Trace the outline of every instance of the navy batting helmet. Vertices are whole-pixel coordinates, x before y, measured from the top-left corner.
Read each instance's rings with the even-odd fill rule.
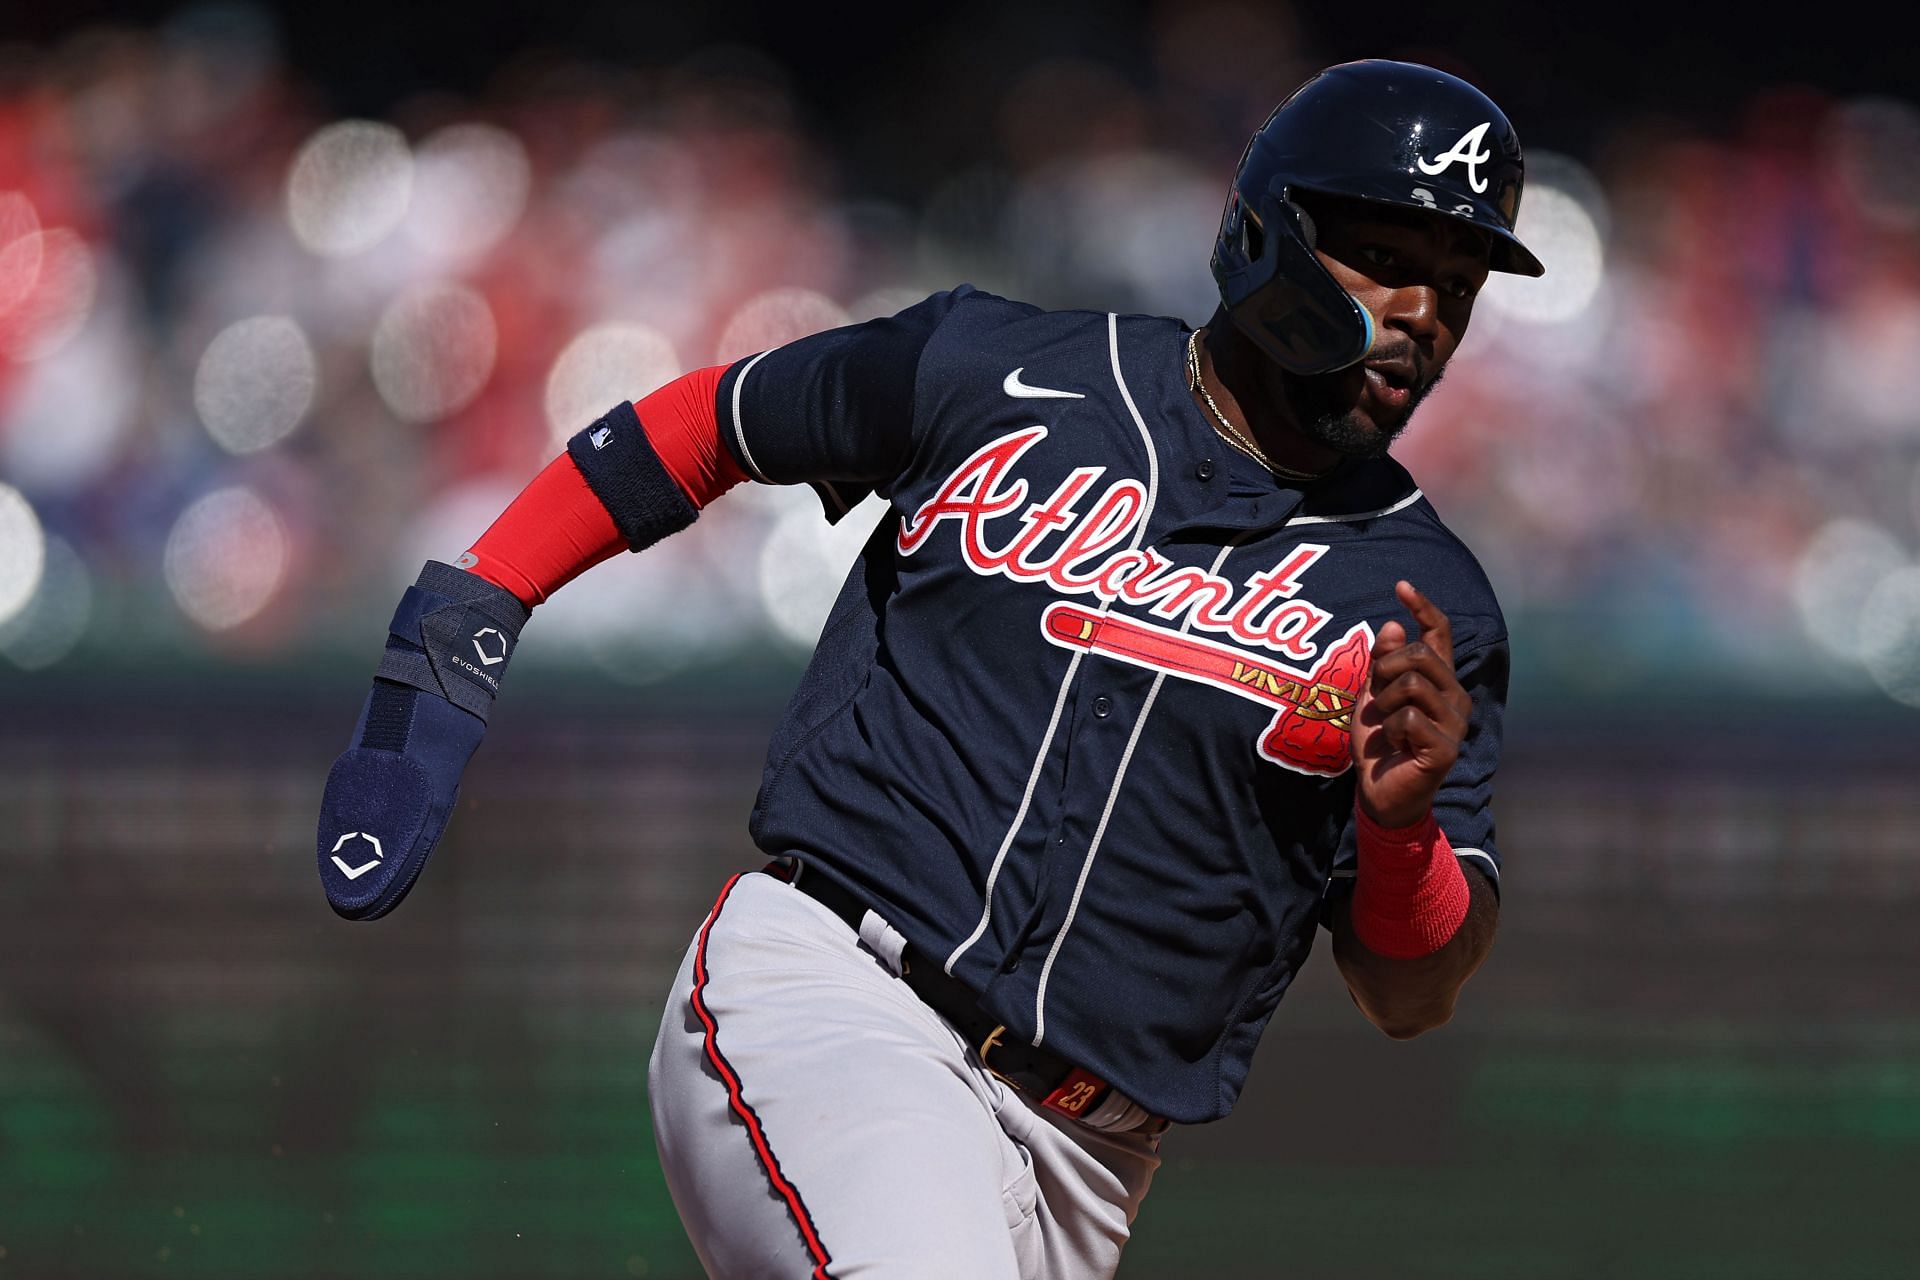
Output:
[[[1491,269],[1538,277],[1545,268],[1513,235],[1522,189],[1524,164],[1517,134],[1501,110],[1484,93],[1455,76],[1418,64],[1369,59],[1323,70],[1292,93],[1252,137],[1238,166],[1210,264],[1229,317],[1256,345],[1291,372],[1308,376],[1347,367],[1365,357],[1374,338],[1370,313],[1339,286],[1313,253],[1314,227],[1294,196],[1315,193],[1447,214],[1480,227],[1491,237]]]

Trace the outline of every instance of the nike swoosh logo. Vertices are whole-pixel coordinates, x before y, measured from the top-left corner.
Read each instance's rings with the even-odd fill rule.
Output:
[[[349,867],[339,856],[333,856],[332,861],[349,880],[355,880],[380,863],[379,859],[373,859],[357,867]]]
[[[1085,398],[1084,394],[1067,391],[1029,385],[1021,381],[1020,376],[1024,371],[1024,366],[1011,371],[1003,382],[1003,390],[1007,395],[1017,398]]]

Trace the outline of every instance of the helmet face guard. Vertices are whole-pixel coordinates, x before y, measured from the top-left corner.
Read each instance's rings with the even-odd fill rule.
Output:
[[[1452,76],[1417,64],[1371,61],[1332,67],[1296,90],[1252,137],[1236,172],[1210,264],[1225,308],[1238,329],[1285,369],[1306,376],[1332,372],[1365,359],[1375,337],[1372,317],[1332,276],[1314,255],[1315,230],[1294,197],[1302,192],[1370,202],[1467,221],[1489,235],[1492,270],[1537,276],[1545,269],[1513,234],[1525,171],[1517,135],[1497,106],[1476,88]]]
[[[1264,194],[1257,210],[1250,208],[1237,190],[1230,196],[1220,240],[1235,239],[1239,252],[1228,255],[1216,249],[1212,267],[1232,321],[1269,356],[1291,372],[1307,375],[1333,371],[1364,359],[1375,339],[1372,315],[1338,284],[1314,255],[1312,226],[1301,207],[1288,199],[1286,190]]]

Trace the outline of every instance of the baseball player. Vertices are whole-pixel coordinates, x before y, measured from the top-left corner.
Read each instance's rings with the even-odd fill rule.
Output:
[[[1212,257],[1222,303],[1202,330],[1155,316],[1046,312],[962,286],[898,313],[689,374],[587,426],[454,566],[431,562],[397,608],[371,696],[326,786],[319,831],[319,873],[339,914],[369,920],[398,904],[438,839],[530,609],[593,563],[673,534],[735,483],[810,484],[834,521],[871,491],[890,504],[848,577],[771,749],[749,830],[765,864],[723,884],[672,988],[651,1065],[651,1104],[668,1185],[701,1260],[715,1276],[1110,1276],[1173,1125],[1215,1121],[1232,1110],[1257,1039],[1324,925],[1357,1007],[1395,1039],[1439,1026],[1492,943],[1499,864],[1489,806],[1507,684],[1508,636],[1485,574],[1387,451],[1456,349],[1489,271],[1542,272],[1513,232],[1524,170],[1516,133],[1496,105],[1468,83],[1424,66],[1371,60],[1327,69],[1292,94],[1253,137],[1238,167]]]

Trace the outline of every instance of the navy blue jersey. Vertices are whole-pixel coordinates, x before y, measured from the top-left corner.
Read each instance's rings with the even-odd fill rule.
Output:
[[[1185,326],[1173,319],[1043,311],[963,287],[888,318],[811,337],[734,364],[718,386],[721,432],[744,470],[759,482],[812,484],[835,520],[871,491],[891,503],[848,578],[770,751],[750,831],[768,855],[797,855],[870,903],[922,951],[974,988],[1007,1030],[1097,1072],[1150,1109],[1182,1123],[1219,1119],[1235,1105],[1257,1038],[1309,951],[1327,899],[1353,871],[1353,791],[1346,726],[1374,634],[1390,618],[1412,625],[1393,590],[1407,577],[1452,618],[1459,674],[1474,703],[1470,736],[1435,805],[1455,850],[1493,878],[1499,871],[1489,804],[1507,683],[1507,632],[1486,576],[1395,461],[1352,462],[1304,490],[1287,487],[1229,446],[1195,405],[1184,372]]]

